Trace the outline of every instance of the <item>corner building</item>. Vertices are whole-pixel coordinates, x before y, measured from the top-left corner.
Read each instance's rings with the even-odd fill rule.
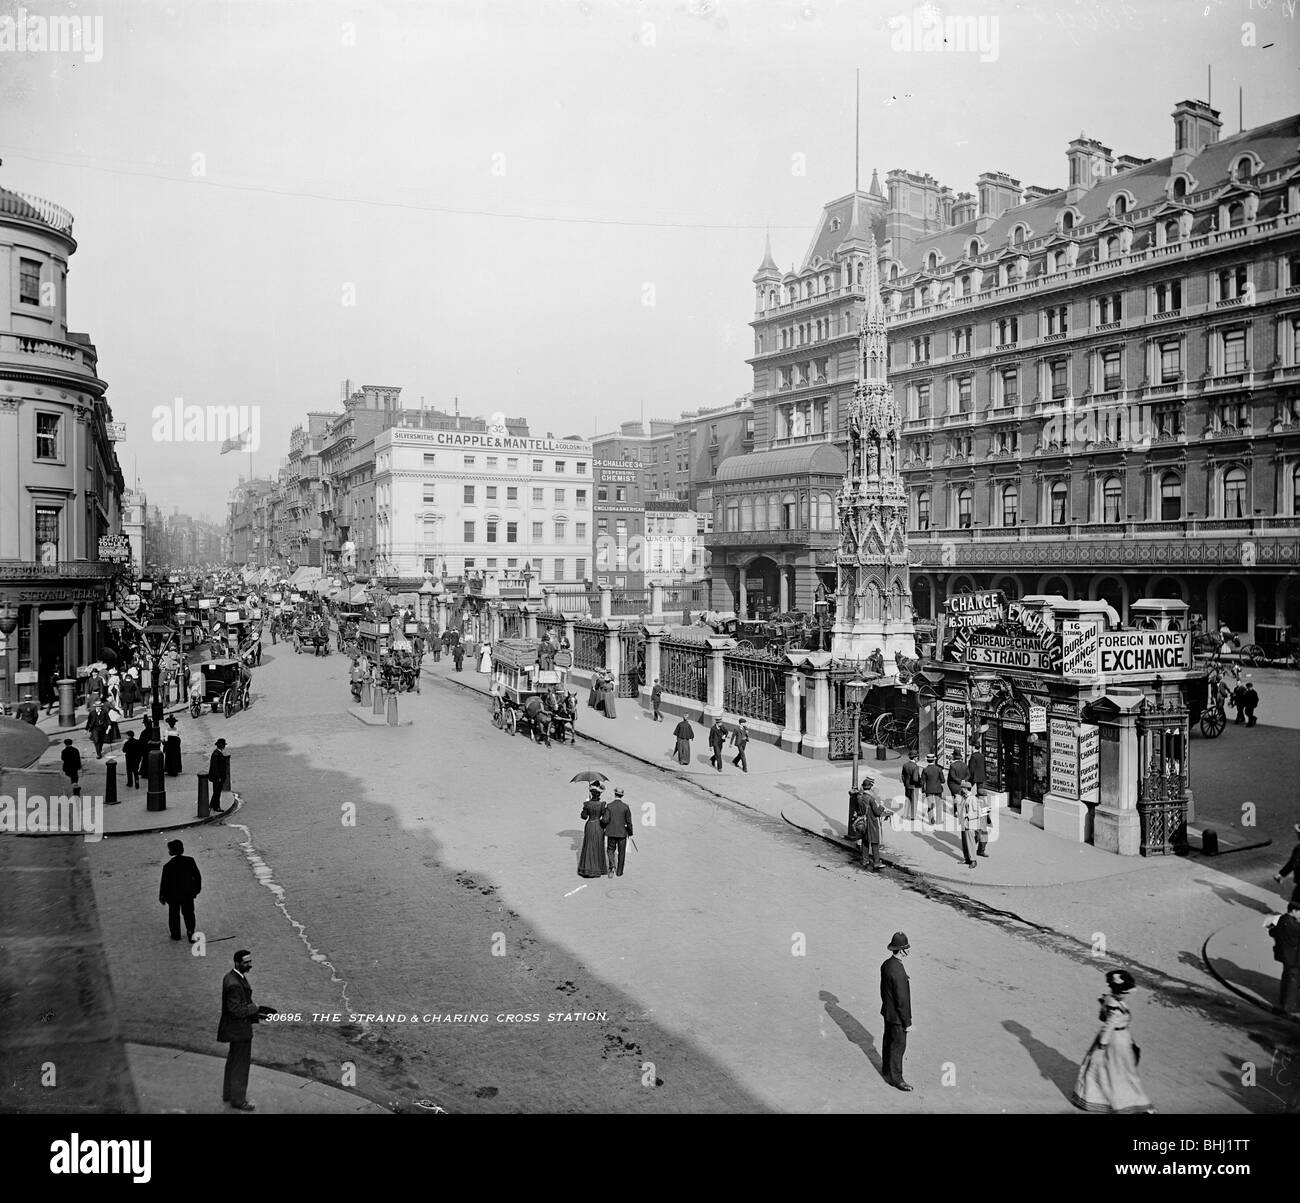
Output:
[[[1108,602],[1125,622],[1137,598],[1181,599],[1212,628],[1222,623],[1253,641],[1260,626],[1300,621],[1300,538],[1300,118],[1292,116],[1223,139],[1219,114],[1204,102],[1189,99],[1173,109],[1173,154],[1155,161],[1122,155],[1083,134],[1067,146],[1068,187],[1026,189],[998,172],[981,176],[977,212],[957,204],[952,224],[882,248],[883,289],[889,314],[890,374],[904,422],[904,467],[910,512],[913,598],[918,618],[935,618],[948,596],[993,587],[1012,599],[1044,594]],[[909,176],[895,182],[906,207],[918,189]]]

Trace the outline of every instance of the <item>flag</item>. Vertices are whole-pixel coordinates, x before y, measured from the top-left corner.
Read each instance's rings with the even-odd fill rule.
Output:
[[[222,445],[220,454],[224,455],[228,452],[245,450],[251,440],[251,428],[247,428],[235,436],[225,439]]]

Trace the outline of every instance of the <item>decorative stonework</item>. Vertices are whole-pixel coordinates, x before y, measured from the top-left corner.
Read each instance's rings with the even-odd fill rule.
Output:
[[[837,607],[833,649],[835,659],[865,660],[878,649],[884,655],[888,672],[897,654],[916,656],[912,618],[907,535],[907,499],[901,473],[899,416],[888,381],[884,307],[881,301],[876,248],[873,237],[868,251],[867,303],[859,333],[858,379],[848,413],[849,463],[837,500],[841,536],[837,565]]]

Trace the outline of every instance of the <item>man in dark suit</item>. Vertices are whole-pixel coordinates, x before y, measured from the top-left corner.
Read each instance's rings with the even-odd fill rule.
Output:
[[[943,803],[944,773],[937,763],[935,753],[928,753],[926,759],[927,763],[922,772],[922,783],[928,808],[928,821],[935,824],[943,815]]]
[[[61,758],[63,772],[68,776],[74,794],[80,794],[79,777],[82,766],[81,756],[72,739],[65,737]]]
[[[1300,900],[1300,822],[1292,827],[1297,837],[1297,843],[1286,862],[1279,872],[1274,875],[1274,881],[1281,882],[1290,874],[1295,887],[1292,896],[1292,901]]]
[[[900,959],[908,955],[910,945],[905,932],[895,932],[888,946],[891,956],[881,964],[880,983],[884,1024],[882,1055],[884,1077],[889,1084],[902,1091],[912,1091],[913,1087],[903,1080],[903,1059],[911,1023],[910,981]]]
[[[715,718],[709,733],[709,740],[711,751],[710,763],[721,773],[722,769],[723,752],[726,741],[726,731],[721,722],[720,718]]]
[[[464,648],[461,642],[457,639],[452,645],[451,649],[454,661],[455,671],[459,673],[462,671],[464,655]]]
[[[736,748],[736,754],[731,763],[747,773],[747,763],[746,750],[749,739],[749,734],[745,718],[741,718],[737,727],[733,729],[730,737],[732,746]]]
[[[230,756],[225,750],[227,741],[221,737],[216,743],[210,759],[208,775],[211,792],[210,807],[214,812],[221,812],[220,797],[223,790],[229,785],[230,775]]]
[[[605,823],[608,876],[623,875],[626,855],[627,840],[633,835],[633,826],[629,807],[623,799],[623,787],[615,787],[614,797],[606,806],[604,818]]]
[[[222,988],[222,1010],[217,1036],[218,1042],[229,1044],[224,1075],[222,1101],[241,1111],[253,1111],[256,1107],[245,1098],[251,1061],[252,1025],[267,1015],[277,1013],[274,1007],[253,1004],[251,987],[246,976],[252,966],[251,952],[241,949],[234,954],[234,969],[224,976]]]
[[[915,749],[908,749],[901,771],[900,779],[908,802],[908,820],[916,820],[919,816],[922,785],[922,770],[915,758]]]
[[[970,775],[966,763],[958,752],[952,752],[946,782],[949,793],[955,804],[959,801],[962,795],[962,785],[970,780]]]
[[[126,787],[140,787],[140,767],[144,746],[142,742],[136,739],[134,731],[128,731],[122,746],[122,751],[125,764],[126,780]]]
[[[1300,900],[1293,899],[1288,906],[1288,912],[1268,928],[1274,942],[1274,958],[1282,965],[1278,1010],[1284,1014],[1300,1013]]]
[[[193,943],[196,924],[194,902],[201,890],[201,875],[196,863],[191,857],[184,855],[184,846],[181,840],[172,840],[166,845],[172,858],[164,865],[159,890],[159,902],[169,907],[168,919],[171,940],[180,940],[180,919],[183,914],[189,943]]]

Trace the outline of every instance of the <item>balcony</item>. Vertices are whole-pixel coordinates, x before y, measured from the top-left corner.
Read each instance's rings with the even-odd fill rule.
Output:
[[[31,370],[44,366],[49,368],[76,371],[95,378],[97,370],[97,356],[93,348],[86,344],[8,333],[0,333],[0,356],[11,358],[10,362]]]
[[[66,235],[72,236],[73,218],[70,212],[62,207],[42,198],[25,193],[7,191],[0,194],[0,214],[18,217],[30,220],[34,219]]]
[[[0,580],[25,580],[31,578],[52,578],[105,579],[113,575],[120,569],[116,562],[104,561],[64,561],[49,565],[36,561],[0,560]]]
[[[771,449],[776,449],[803,445],[807,444],[828,442],[832,441],[831,433],[827,431],[795,436],[789,436],[773,439],[771,443]]]
[[[784,529],[768,531],[716,531],[703,535],[704,545],[707,549],[723,549],[731,547],[834,547],[839,545],[839,532],[834,530]]]

